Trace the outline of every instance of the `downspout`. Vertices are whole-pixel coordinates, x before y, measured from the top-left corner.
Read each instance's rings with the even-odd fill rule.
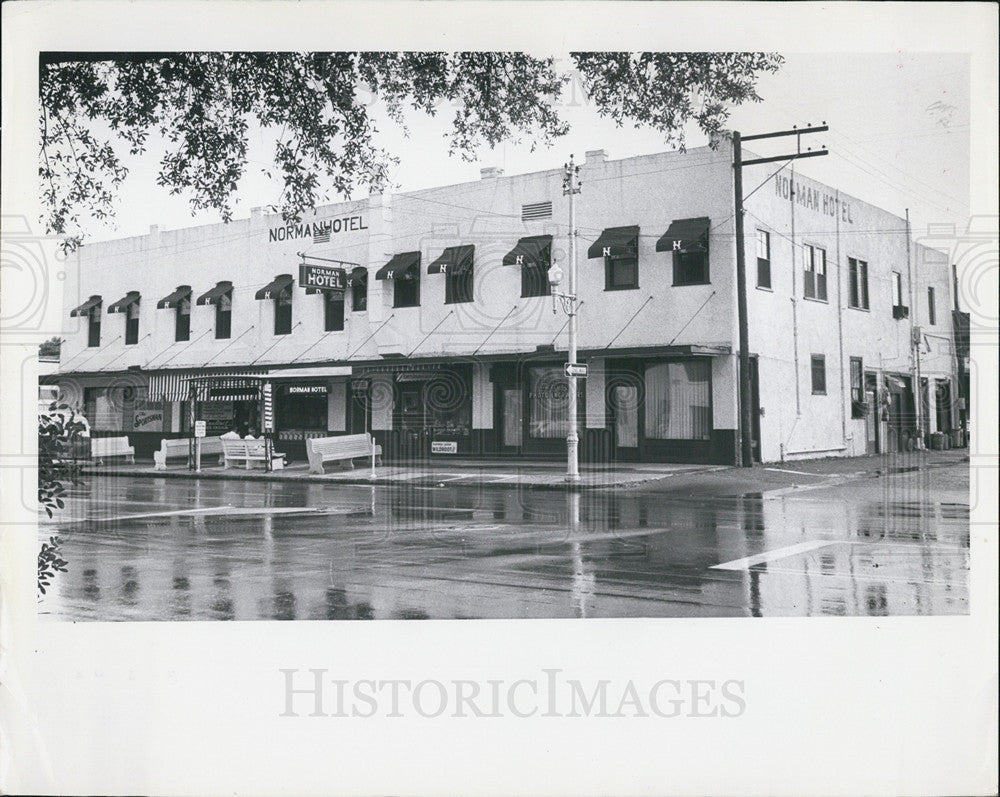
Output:
[[[791,291],[793,334],[793,354],[795,381],[796,411],[796,418],[801,417],[801,407],[798,338],[796,285],[797,285],[796,251],[795,230],[795,215],[794,211],[795,197],[794,167],[791,167],[790,190],[790,235],[792,244],[791,263]]]
[[[838,286],[837,299],[838,341],[840,373],[840,405],[842,432],[842,441],[845,447],[847,446],[847,434],[845,400],[844,342],[843,337],[842,267],[841,249],[839,189],[836,189],[835,209],[836,213],[836,253]],[[862,391],[864,378],[862,369]]]
[[[909,213],[909,209],[905,208],[905,237],[908,289],[910,310],[909,315],[909,340],[910,366],[914,404],[914,416],[917,445],[917,449],[923,448],[923,430],[921,401],[922,397],[922,391],[920,382],[919,343],[914,334],[916,328],[915,324],[917,309],[915,288],[913,282],[913,274],[911,250],[911,239]]]

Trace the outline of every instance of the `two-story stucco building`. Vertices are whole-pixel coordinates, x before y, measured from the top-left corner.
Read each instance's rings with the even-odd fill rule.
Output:
[[[513,177],[485,168],[479,181],[326,206],[294,225],[255,210],[248,219],[86,245],[78,251],[66,285],[66,338],[57,380],[66,399],[81,406],[95,434],[127,434],[141,457],[167,437],[189,436],[194,419],[206,421],[209,434],[252,427],[273,433],[276,448],[301,458],[307,438],[371,430],[388,456],[564,456],[567,430],[567,317],[553,302],[546,274],[553,263],[568,270],[568,203],[561,168]],[[755,452],[763,461],[892,450],[918,439],[916,409],[923,434],[953,429],[952,280],[945,256],[912,243],[904,219],[785,169],[770,178],[764,167],[749,167],[743,184],[767,183],[746,199],[745,226]],[[738,340],[732,155],[727,145],[611,161],[603,151],[587,152],[576,199],[580,358],[589,374],[577,382],[581,452],[584,459],[732,463],[738,461]]]

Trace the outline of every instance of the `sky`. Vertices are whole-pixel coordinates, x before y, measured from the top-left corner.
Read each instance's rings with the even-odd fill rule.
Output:
[[[965,54],[900,51],[893,53],[782,53],[787,60],[778,73],[762,75],[757,88],[763,101],[734,108],[729,125],[745,135],[825,122],[831,130],[803,138],[803,146],[827,146],[830,155],[797,162],[797,171],[902,216],[909,209],[915,234],[930,224],[956,224],[962,230],[969,215],[970,64]],[[409,138],[386,119],[381,125],[379,141],[400,159],[390,173],[396,191],[405,191],[477,180],[480,167],[499,166],[509,175],[559,167],[572,153],[581,161],[586,150],[604,148],[612,160],[668,150],[661,136],[648,129],[617,128],[613,122],[600,117],[579,88],[567,92],[558,110],[570,124],[570,134],[532,152],[529,142],[503,144],[492,150],[482,147],[473,163],[447,154],[447,112],[432,118],[415,112],[408,118]],[[127,161],[132,173],[121,190],[115,229],[96,224],[89,229],[93,241],[143,234],[154,224],[170,229],[220,221],[217,212],[192,213],[186,199],[155,186],[156,157]],[[278,202],[282,186],[262,174],[270,155],[271,133],[257,130],[251,133],[250,162],[236,199],[234,218],[248,217],[251,208]],[[751,144],[760,155],[782,154],[795,145],[793,137]],[[688,135],[688,148],[708,143],[694,128]],[[567,69],[569,56],[553,53]]]

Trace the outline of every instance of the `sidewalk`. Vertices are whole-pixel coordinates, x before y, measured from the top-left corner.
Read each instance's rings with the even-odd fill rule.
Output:
[[[299,481],[333,484],[440,486],[467,486],[504,489],[522,487],[543,490],[630,488],[667,489],[690,485],[705,487],[712,483],[766,484],[767,489],[816,483],[817,478],[844,480],[955,465],[969,459],[966,448],[946,451],[927,451],[848,458],[835,458],[757,465],[748,469],[729,466],[651,463],[580,464],[580,482],[571,485],[565,481],[566,466],[563,461],[438,459],[420,463],[377,466],[373,479],[371,469],[360,464],[350,471],[330,465],[325,475],[310,474],[306,462],[294,462],[279,471],[247,470],[237,467],[226,469],[213,463],[196,474],[183,465],[170,466],[164,471],[154,470],[151,461],[103,466],[85,465],[83,475],[230,480]]]

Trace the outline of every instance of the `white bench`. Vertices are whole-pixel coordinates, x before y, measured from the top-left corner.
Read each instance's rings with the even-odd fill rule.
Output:
[[[306,441],[306,451],[309,464],[309,473],[324,474],[324,463],[330,461],[339,461],[346,469],[353,469],[353,458],[371,457],[373,440],[369,433],[310,439]],[[375,452],[376,463],[380,465],[382,449],[380,445],[375,445]]]
[[[159,451],[153,452],[154,470],[166,470],[167,459],[183,458],[186,462],[191,454],[191,438],[180,438],[176,439],[162,439]],[[207,456],[218,455],[220,465],[224,463],[222,442],[218,436],[202,438],[201,451],[203,457]]]
[[[91,437],[91,458],[100,466],[105,458],[118,457],[125,457],[127,462],[134,463],[134,447],[129,444],[128,437]]]
[[[253,461],[268,464],[268,454],[266,448],[266,440],[246,440],[221,438],[221,442],[224,464],[224,468],[229,469],[231,462],[244,462],[247,470],[251,470]],[[285,454],[272,451],[270,455],[270,465],[272,470],[283,470]]]

